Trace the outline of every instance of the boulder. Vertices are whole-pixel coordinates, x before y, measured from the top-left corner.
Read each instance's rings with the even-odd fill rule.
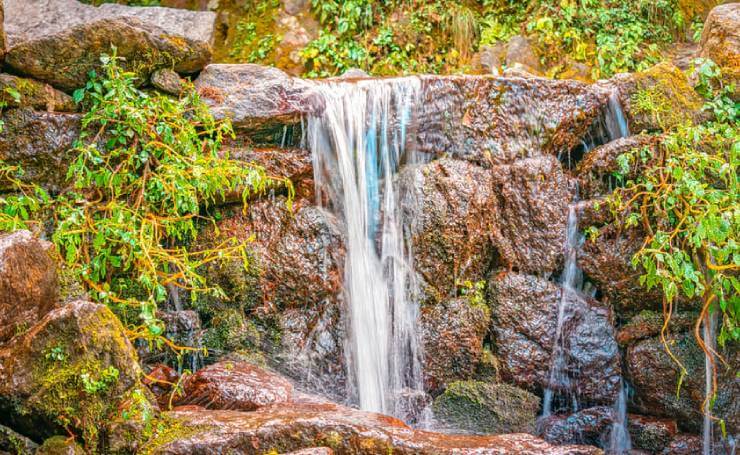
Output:
[[[458,284],[467,281],[475,282],[485,279],[494,259],[495,253],[489,233],[493,227],[491,176],[488,170],[461,160],[442,159],[423,165],[405,167],[398,176],[402,218],[410,221],[411,250],[413,255],[415,270],[423,281],[424,291],[432,300],[441,301],[456,296]]]
[[[81,4],[75,0],[5,0],[7,18],[5,22],[9,49],[6,59],[7,64],[19,72],[48,83],[65,91],[70,91],[85,85],[90,71],[100,69],[100,54],[110,54],[112,46],[117,47],[117,55],[124,58],[122,66],[136,72],[145,82],[154,69],[169,67],[179,72],[192,73],[201,70],[210,60],[215,14],[210,12],[195,12],[165,8],[139,8],[108,4],[98,7]]]
[[[291,383],[279,375],[245,362],[234,362],[224,361],[205,367],[183,381],[183,391],[181,397],[176,398],[175,405],[196,405],[208,409],[215,409],[245,411],[252,411],[271,404],[290,402],[293,388]]]
[[[538,277],[511,273],[506,273],[491,280],[492,331],[495,337],[495,344],[504,379],[528,390],[539,391],[547,387],[550,377],[551,355],[555,337],[559,303],[562,297],[562,289],[557,285]],[[575,372],[571,384],[581,401],[611,404],[615,402],[619,392],[621,372],[619,350],[614,336],[613,319],[610,307],[588,297],[570,291],[567,296],[563,325],[563,333],[565,349],[565,371]]]
[[[0,103],[4,103],[9,108],[28,108],[40,110],[63,112],[75,112],[77,107],[71,97],[65,93],[57,90],[48,85],[41,82],[4,73],[0,73]],[[19,96],[18,100],[11,96],[10,91],[15,91]]]
[[[38,444],[37,444],[28,438],[18,433],[7,427],[0,425],[0,453],[18,455],[33,455],[38,447]]]
[[[633,414],[629,414],[627,418],[628,425],[632,446],[636,448],[645,450],[651,453],[660,453],[671,441],[676,436],[677,430],[676,420],[652,418],[645,416]]]
[[[313,448],[304,449],[292,452],[284,455],[334,455],[334,451],[327,447],[317,447]]]
[[[271,177],[288,181],[292,184],[297,198],[303,198],[310,201],[314,200],[313,166],[311,152],[307,150],[298,148],[278,148],[274,147],[266,148],[248,146],[236,142],[225,144],[223,148],[224,156],[240,161],[256,164],[264,168],[265,172]]]
[[[740,80],[740,3],[728,3],[714,7],[710,12],[705,22],[702,34],[700,56],[711,59],[721,67],[724,75],[729,81],[737,84]],[[738,94],[737,87],[734,94]]]
[[[499,42],[493,45],[481,46],[480,50],[473,57],[473,67],[476,73],[498,76],[500,73],[502,65],[506,52],[506,47],[505,43]]]
[[[668,130],[687,121],[697,123],[706,119],[706,113],[702,112],[703,101],[699,95],[693,90],[685,74],[670,63],[660,63],[642,72],[618,74],[609,80],[599,84],[616,93],[626,114],[630,130],[634,133],[645,131],[651,132]]]
[[[140,381],[141,371],[135,351],[125,334],[124,327],[107,307],[83,301],[75,301],[52,311],[23,335],[16,336],[0,350],[0,424],[7,425],[36,440],[66,432],[66,428],[78,435],[87,447],[96,447],[102,433],[112,434],[115,425],[124,422],[129,426],[152,418],[156,409]],[[129,448],[133,447],[140,434],[129,440]]]
[[[425,358],[423,371],[425,378],[425,387],[431,394],[438,394],[451,382],[472,379],[483,357],[483,341],[489,330],[490,318],[490,310],[484,305],[472,303],[464,296],[433,305],[424,305],[421,310],[421,325],[424,350],[428,354]]]
[[[625,347],[636,342],[644,339],[656,337],[660,334],[664,324],[664,315],[656,311],[648,311],[646,310],[639,313],[619,328],[616,338],[621,347]],[[679,312],[672,314],[668,327],[668,333],[679,333],[688,331],[693,327],[695,322],[698,317],[698,313],[694,312]]]
[[[86,451],[80,445],[76,443],[74,439],[64,436],[53,436],[53,437],[46,439],[36,452],[36,454],[51,455],[85,455]]]
[[[492,225],[491,234],[499,256],[501,264],[524,273],[552,273],[561,263],[565,241],[569,203],[572,198],[568,188],[568,181],[556,157],[549,156],[519,160],[510,165],[494,166],[491,170],[493,181],[493,192],[495,221]]]
[[[6,44],[6,38],[4,26],[4,7],[3,2],[4,1],[0,0],[0,65],[2,65],[5,55],[7,45]]]
[[[687,434],[680,434],[673,438],[666,448],[660,453],[663,455],[693,455],[701,453],[703,445],[701,437],[699,436]]]
[[[169,427],[160,429],[145,448],[147,453],[176,455],[217,451],[243,453],[260,453],[269,451],[288,452],[308,447],[325,446],[340,454],[376,454],[380,453],[411,454],[473,453],[538,455],[553,454],[596,454],[601,452],[594,447],[553,446],[534,436],[522,434],[482,436],[464,435],[447,435],[411,429],[400,421],[390,417],[329,404],[290,404],[267,407],[251,412],[186,410],[167,413],[167,417],[172,423]]]
[[[628,377],[634,388],[634,395],[630,408],[642,414],[675,419],[681,431],[700,432],[702,425],[702,404],[704,400],[704,355],[691,333],[678,333],[667,337],[666,342],[672,353],[683,364],[687,371],[682,381],[680,390],[676,390],[680,375],[680,367],[673,361],[659,337],[642,340],[628,347],[625,358]],[[718,365],[718,387],[713,409],[714,416],[725,420],[728,434],[734,434],[740,430],[740,384],[734,376],[740,365],[740,354],[736,347],[729,346],[724,350],[720,351],[729,365]]]
[[[0,139],[0,160],[19,166],[25,172],[21,179],[25,183],[36,184],[54,193],[60,192],[66,185],[66,170],[73,157],[71,151],[74,141],[79,137],[81,114],[43,112],[24,109],[13,109],[3,113],[1,117],[5,124]]]
[[[153,72],[150,78],[150,84],[155,88],[163,92],[176,96],[180,96],[185,91],[187,84],[185,80],[181,78],[177,72],[165,68]]]
[[[180,376],[175,370],[164,364],[157,364],[152,367],[148,374],[145,375],[142,381],[150,390],[156,398],[161,409],[169,410],[170,406],[170,399],[173,398],[172,391],[179,382]]]
[[[527,68],[531,69],[534,74],[538,74],[542,73],[542,69],[539,58],[536,54],[532,45],[526,37],[520,35],[516,35],[508,41],[506,48],[505,62],[507,66],[512,66],[516,64],[520,64]]]
[[[475,381],[461,381],[450,384],[444,392],[433,401],[434,420],[447,427],[455,430],[483,434],[526,433],[533,433],[535,428],[535,421],[540,405],[540,398],[531,393],[508,384],[490,383]]]
[[[37,239],[28,231],[23,230],[8,234],[0,234],[0,345],[16,335],[23,333],[59,305],[59,293],[56,263],[52,257],[53,245],[49,242]]]
[[[598,406],[585,409],[569,415],[552,415],[541,419],[538,423],[538,434],[547,441],[556,444],[586,444],[600,446],[604,446],[608,440],[615,417],[613,409],[605,406]]]

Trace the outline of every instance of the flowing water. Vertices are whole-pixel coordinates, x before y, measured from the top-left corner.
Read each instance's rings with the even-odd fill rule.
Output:
[[[420,79],[411,77],[394,79],[326,82],[317,89],[326,104],[321,116],[309,116],[307,124],[307,141],[313,155],[315,180],[318,202],[336,214],[344,226],[347,252],[345,266],[344,287],[348,310],[348,326],[345,350],[351,387],[350,396],[365,410],[387,413],[406,419],[411,418],[399,395],[411,391],[423,392],[421,368],[421,353],[417,326],[418,306],[414,300],[415,286],[410,247],[404,236],[406,221],[402,219],[399,204],[400,195],[393,178],[400,165],[415,161],[413,150],[407,146],[407,130],[412,124],[421,86]]]
[[[714,433],[711,404],[709,399],[712,395],[714,390],[713,386],[714,364],[717,358],[712,358],[716,348],[716,330],[718,311],[708,313],[703,322],[703,327],[702,336],[706,348],[705,357],[705,399],[703,413],[703,438],[702,451],[703,455],[713,455]]]

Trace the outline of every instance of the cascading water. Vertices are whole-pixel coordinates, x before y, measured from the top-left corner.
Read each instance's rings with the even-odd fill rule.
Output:
[[[308,144],[313,154],[315,183],[319,203],[335,213],[342,222],[345,230],[347,255],[345,264],[344,287],[348,310],[348,323],[346,353],[352,396],[362,409],[390,414],[409,420],[409,412],[398,398],[403,391],[423,392],[420,345],[416,326],[418,307],[414,299],[415,287],[410,245],[405,239],[404,224],[399,207],[399,195],[393,177],[401,163],[414,162],[414,152],[407,144],[407,129],[411,126],[421,86],[420,79],[412,77],[382,80],[337,81],[322,83],[317,90],[326,105],[321,115],[309,116],[307,126]]]
[[[705,345],[705,399],[703,411],[703,434],[702,455],[712,455],[714,439],[712,412],[710,398],[714,391],[713,382],[715,357],[714,359],[714,354],[716,347],[716,328],[718,315],[717,310],[707,314],[703,321],[702,334],[703,341]]]

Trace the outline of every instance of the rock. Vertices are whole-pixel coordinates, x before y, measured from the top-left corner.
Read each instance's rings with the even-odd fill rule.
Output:
[[[281,3],[286,13],[290,15],[296,15],[300,13],[305,11],[309,6],[309,0],[281,0]]]
[[[681,361],[687,371],[678,394],[676,389],[680,374],[680,367],[671,359],[660,339],[656,337],[640,341],[628,347],[625,358],[629,380],[635,389],[631,409],[643,414],[675,419],[682,431],[700,432],[702,424],[702,404],[704,400],[704,356],[692,334],[688,333],[679,334],[667,337],[667,342],[674,356]],[[728,363],[728,367],[720,366],[718,373],[718,388],[712,415],[726,420],[726,426],[728,434],[735,434],[740,428],[740,384],[734,376],[740,365],[740,352],[729,345],[725,350],[719,351]]]
[[[516,78],[533,79],[539,77],[537,71],[531,68],[520,63],[515,63],[503,70],[504,77],[511,78]]]
[[[289,76],[279,69],[252,64],[211,64],[205,68],[195,82],[195,86],[202,98],[210,107],[213,114],[217,119],[230,118],[235,128],[260,132],[265,130],[270,131],[282,126],[300,123],[301,116],[323,109],[323,105],[311,92],[312,82]]]
[[[334,455],[334,451],[327,447],[318,447],[314,448],[303,449],[289,453],[285,455]]]
[[[646,148],[652,156],[655,152],[658,140],[655,136],[641,134],[618,139],[596,148],[585,155],[582,161],[577,164],[576,171],[578,177],[580,198],[589,199],[609,195],[617,186],[617,181],[613,174],[620,170],[617,158],[621,155],[636,149]],[[626,180],[634,179],[637,175],[638,170],[637,166],[631,166],[628,174],[624,176]]]
[[[627,419],[630,436],[633,447],[646,450],[652,453],[660,453],[671,441],[677,433],[677,428],[676,421],[667,419],[658,419],[640,415],[633,414],[629,414]]]
[[[22,435],[19,434],[7,427],[0,425],[0,453],[4,453],[18,455],[33,455],[38,447],[36,443]]]
[[[53,245],[49,242],[37,239],[29,231],[21,230],[13,233],[0,235],[0,345],[16,335],[25,332],[48,313],[59,305],[59,296],[58,281],[55,261],[51,256]]]
[[[240,212],[226,217],[217,224],[217,235],[205,234],[201,237],[216,242],[234,238],[244,242],[254,236],[254,240],[249,244],[250,262],[247,271],[240,260],[211,266],[208,273],[212,283],[220,284],[235,305],[250,308],[264,306],[271,309],[316,306],[326,301],[335,302],[340,297],[345,252],[341,233],[334,217],[326,211],[311,205],[295,205],[291,213],[283,196],[268,200],[258,201],[250,205],[246,214]]]
[[[585,409],[570,415],[553,415],[543,418],[538,424],[539,429],[538,434],[547,441],[556,444],[585,444],[603,446],[608,439],[614,419],[613,409],[605,406],[598,406]]]
[[[53,436],[53,437],[46,439],[36,452],[37,455],[85,455],[86,451],[71,438],[63,436]]]
[[[461,160],[442,159],[423,165],[405,167],[398,176],[401,202],[402,218],[413,221],[410,226],[411,248],[413,253],[415,270],[421,276],[425,294],[434,300],[443,301],[456,295],[458,284],[467,281],[475,282],[485,279],[494,259],[495,252],[489,234],[493,222],[490,172],[480,167]]]
[[[471,436],[447,435],[411,429],[398,420],[387,416],[351,409],[336,405],[289,404],[269,407],[248,413],[229,411],[180,411],[167,413],[174,425],[158,432],[145,448],[150,453],[176,455],[220,450],[241,453],[259,453],[271,450],[286,452],[308,447],[326,446],[338,453],[369,454],[387,453],[402,454],[415,454],[468,453],[540,455],[549,454],[601,454],[597,448],[569,446],[555,447],[531,435],[521,434],[486,436]]]
[[[4,1],[0,0],[0,64],[1,66],[5,56],[6,48],[6,38],[4,26],[4,9],[3,2]]]
[[[340,77],[340,79],[362,79],[370,77],[368,73],[358,68],[350,68],[343,73]]]
[[[663,314],[655,311],[642,311],[632,318],[625,324],[620,327],[617,336],[617,340],[620,346],[624,347],[641,340],[654,337],[659,335],[664,324],[664,318]],[[698,313],[692,312],[679,312],[672,315],[668,328],[669,332],[676,333],[685,332],[691,329],[698,317]]]
[[[107,307],[82,301],[76,301],[52,311],[23,335],[15,337],[0,350],[0,422],[36,440],[65,432],[64,426],[75,432],[88,447],[96,447],[101,434],[111,434],[115,425],[124,422],[130,424],[152,418],[156,410],[140,381],[141,373],[135,351],[125,335],[124,327]],[[140,434],[129,441],[133,447]]]
[[[273,178],[289,180],[293,185],[297,198],[303,198],[310,201],[314,200],[313,166],[311,152],[307,150],[298,148],[257,148],[233,143],[224,145],[223,150],[230,158],[248,163],[253,163],[263,167],[266,173]]]
[[[524,273],[546,273],[554,271],[562,261],[562,255],[565,238],[569,203],[572,197],[568,189],[567,179],[556,157],[540,157],[520,160],[510,165],[492,167],[495,222],[492,226],[491,233],[499,255],[501,264]]]
[[[539,391],[546,387],[549,381],[552,348],[556,331],[558,308],[562,293],[561,288],[555,284],[534,276],[507,273],[496,277],[491,282],[492,330],[496,340],[495,344],[504,379],[528,390]],[[609,307],[585,296],[569,293],[563,331],[567,347],[565,369],[570,372],[579,372],[572,379],[572,386],[582,401],[595,402],[611,405],[618,397],[621,373],[619,350],[614,337],[613,318]],[[559,383],[553,387],[563,387]]]
[[[55,111],[60,112],[74,112],[78,109],[70,96],[53,88],[46,84],[30,79],[23,78],[4,73],[0,73],[0,103],[4,103],[9,108],[29,108],[51,112]],[[20,95],[18,100],[10,95],[9,90],[15,91]]]
[[[575,60],[569,57],[565,57],[565,66],[562,72],[557,76],[562,79],[571,79],[586,82],[592,82],[592,68],[586,64]]]
[[[482,46],[478,53],[473,57],[473,61],[477,63],[473,65],[475,70],[481,74],[490,74],[496,76],[500,75],[503,59],[504,61],[506,50],[506,43],[499,42],[489,46]]]
[[[509,40],[506,49],[505,62],[507,66],[512,66],[518,63],[533,70],[537,74],[542,73],[542,68],[538,57],[528,39],[520,35],[516,35]]]
[[[475,381],[461,381],[450,384],[442,395],[438,396],[434,401],[433,407],[435,419],[440,423],[456,430],[484,434],[523,433],[533,433],[535,428],[535,421],[540,405],[540,399],[531,393],[507,384],[488,383]]]
[[[310,12],[310,8],[306,8],[306,11],[297,15],[291,15],[290,13],[282,12],[278,15],[277,22],[277,31],[282,38],[276,43],[274,50],[274,58],[272,61],[278,62],[278,66],[289,74],[295,76],[301,76],[306,70],[302,53],[309,43],[318,38],[320,28],[320,24]]]
[[[6,28],[9,48],[6,63],[19,72],[48,83],[67,92],[85,85],[89,71],[100,68],[100,55],[111,52],[111,46],[115,46],[125,68],[136,72],[143,80],[147,80],[152,71],[159,68],[170,67],[179,72],[192,73],[201,69],[210,61],[215,13],[195,12],[165,8],[137,8],[109,4],[97,7],[81,4],[74,0],[6,0]]]
[[[701,47],[700,56],[711,59],[723,69],[723,76],[727,78],[729,82],[737,83],[740,79],[740,3],[728,3],[719,5],[712,9],[705,22],[700,43]],[[739,93],[736,87],[735,96]]]
[[[630,130],[634,133],[645,131],[651,132],[668,130],[687,121],[699,123],[707,118],[706,113],[702,112],[703,101],[699,95],[692,89],[686,76],[677,68],[669,63],[660,63],[642,72],[618,74],[609,80],[599,84],[616,91],[622,106],[626,114]]]
[[[424,352],[435,354],[426,356],[424,363],[425,388],[432,394],[438,394],[450,383],[454,381],[472,379],[483,356],[483,341],[489,330],[490,318],[490,310],[484,305],[471,303],[467,298],[462,297],[449,300],[439,304],[421,306],[421,324]]]
[[[684,434],[680,434],[675,437],[663,451],[662,455],[694,455],[702,452],[702,440],[700,436]]]
[[[25,109],[13,109],[3,113],[1,117],[5,124],[0,139],[0,160],[20,166],[25,172],[21,179],[25,183],[37,184],[54,193],[60,192],[66,185],[66,170],[73,156],[70,150],[79,135],[81,118],[81,114],[69,114],[42,112]]]
[[[150,390],[156,398],[161,409],[169,409],[170,399],[172,396],[172,390],[178,383],[180,376],[175,370],[164,364],[156,364],[149,372],[142,381]]]
[[[163,92],[176,96],[180,96],[184,91],[186,87],[186,81],[179,76],[176,72],[170,69],[161,69],[153,72],[150,78],[150,82],[153,87]]]
[[[183,381],[183,396],[176,399],[176,405],[197,405],[209,409],[216,409],[246,411],[252,411],[271,404],[290,402],[293,388],[291,383],[279,375],[245,362],[226,362],[218,363],[205,367]]]

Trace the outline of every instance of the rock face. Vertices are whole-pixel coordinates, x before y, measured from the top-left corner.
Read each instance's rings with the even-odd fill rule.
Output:
[[[422,336],[425,352],[430,354],[426,356],[424,364],[425,387],[432,394],[440,393],[450,382],[461,380],[472,379],[483,356],[483,340],[489,330],[490,310],[483,305],[474,305],[464,297],[449,300],[435,305],[427,305],[422,307],[421,320]]]
[[[556,331],[558,307],[562,291],[559,286],[538,277],[509,273],[491,280],[492,330],[496,340],[496,347],[504,379],[530,390],[541,390],[548,385],[552,348]],[[617,397],[621,372],[619,352],[614,333],[610,308],[584,296],[577,297],[571,293],[563,328],[566,339],[566,371],[580,372],[572,381],[581,400],[612,404]]]
[[[185,90],[186,84],[184,80],[174,71],[169,69],[163,69],[155,71],[151,76],[150,82],[153,87],[161,91],[175,96],[179,96]]]
[[[659,453],[667,446],[677,433],[677,426],[674,420],[650,418],[645,416],[630,414],[628,416],[628,427],[633,447],[649,451],[652,453]]]
[[[215,13],[200,13],[164,8],[137,8],[114,5],[95,7],[81,4],[75,0],[5,0],[6,28],[9,49],[6,62],[17,71],[43,81],[67,91],[83,86],[87,80],[89,71],[100,67],[99,55],[111,52],[111,46],[116,46],[118,57],[124,57],[123,66],[138,73],[144,81],[156,68],[171,67],[177,72],[192,73],[204,67],[210,59]]]
[[[53,246],[48,242],[37,239],[28,231],[23,230],[8,234],[0,235],[0,344],[31,327],[59,304],[59,292],[56,265],[50,254]]]
[[[75,301],[63,307],[53,310],[27,332],[14,338],[0,350],[0,423],[7,425],[26,435],[40,440],[51,435],[64,433],[61,425],[67,425],[92,447],[97,445],[99,433],[122,419],[123,412],[133,415],[152,415],[153,411],[146,392],[140,384],[141,372],[135,351],[125,335],[123,326],[107,307],[82,301]]]
[[[438,396],[433,403],[434,416],[437,421],[458,431],[465,431],[482,434],[523,433],[533,433],[535,428],[535,421],[541,400],[531,393],[507,384],[488,383],[475,381],[462,381],[450,384],[442,395]]]
[[[510,165],[492,167],[493,182],[494,210],[496,221],[491,228],[501,264],[525,273],[547,273],[555,270],[562,259],[563,246],[565,242],[568,207],[571,197],[568,188],[567,180],[558,161],[553,157],[541,157],[520,160]]]
[[[700,432],[702,423],[702,405],[704,398],[704,356],[692,334],[684,333],[669,337],[667,341],[672,353],[680,360],[687,370],[680,392],[677,397],[676,390],[680,373],[680,368],[670,357],[660,339],[656,337],[640,341],[627,348],[626,360],[628,376],[635,389],[633,401],[633,408],[642,414],[676,419],[681,430],[692,432]],[[735,434],[740,428],[740,385],[734,375],[740,364],[740,355],[737,350],[729,346],[729,352],[722,352],[730,367],[721,366],[718,372],[718,390],[713,410],[713,414],[717,417],[725,419],[728,433]]]
[[[245,362],[234,362],[224,361],[204,368],[185,380],[183,386],[183,396],[175,401],[177,405],[197,405],[207,409],[216,409],[246,411],[252,411],[271,404],[287,402],[291,400],[293,385],[281,376]]]
[[[52,192],[59,192],[66,184],[66,170],[72,157],[70,150],[80,131],[81,115],[42,112],[25,109],[12,109],[2,114],[2,119],[5,123],[3,131],[0,135],[0,159],[20,166],[25,172],[21,180],[27,183],[34,183],[43,187]]]
[[[716,7],[709,13],[703,29],[701,41],[701,57],[709,58],[722,67],[725,74],[737,82],[740,77],[740,3],[728,3]]]
[[[614,420],[613,410],[605,406],[598,406],[583,410],[567,416],[563,415],[552,415],[538,423],[540,436],[549,442],[556,444],[570,444],[579,441],[592,445],[603,446],[608,440],[609,433]]]
[[[4,26],[4,7],[3,2],[4,1],[0,0],[0,63],[1,65],[5,57],[6,47],[6,38]]]
[[[63,112],[73,112],[78,109],[70,96],[53,88],[46,84],[30,79],[23,78],[4,73],[0,73],[0,101],[10,108],[20,107],[41,110]],[[18,101],[9,94],[9,90],[15,90],[20,96]]]
[[[256,148],[235,143],[225,145],[223,150],[228,153],[229,157],[236,160],[256,164],[264,168],[269,176],[280,179],[285,179],[291,182],[296,194],[296,198],[301,198],[310,201],[314,200],[313,166],[311,154],[308,150],[297,148]]]
[[[468,281],[475,282],[485,278],[495,255],[489,232],[493,227],[491,183],[490,172],[480,167],[461,160],[442,159],[425,165],[407,167],[399,174],[402,216],[411,221],[410,231],[415,270],[421,276],[427,297],[440,301],[456,296],[458,282]]]
[[[31,440],[23,436],[4,426],[0,425],[0,453],[3,453],[19,455],[31,455],[35,453],[38,445]]]
[[[529,41],[525,36],[517,35],[510,39],[507,45],[507,49],[505,59],[506,65],[510,67],[516,64],[520,64],[529,69],[536,74],[541,73],[542,70],[539,59]]]
[[[176,422],[175,430],[165,430],[155,436],[145,448],[149,453],[175,455],[179,454],[208,453],[216,450],[240,453],[259,453],[271,450],[286,452],[320,445],[331,448],[338,454],[376,454],[380,453],[409,454],[483,453],[490,454],[595,454],[600,452],[596,448],[569,446],[555,447],[531,435],[521,434],[494,436],[454,436],[412,430],[397,419],[329,404],[293,404],[263,408],[251,413],[187,410],[171,412],[167,415]]]

